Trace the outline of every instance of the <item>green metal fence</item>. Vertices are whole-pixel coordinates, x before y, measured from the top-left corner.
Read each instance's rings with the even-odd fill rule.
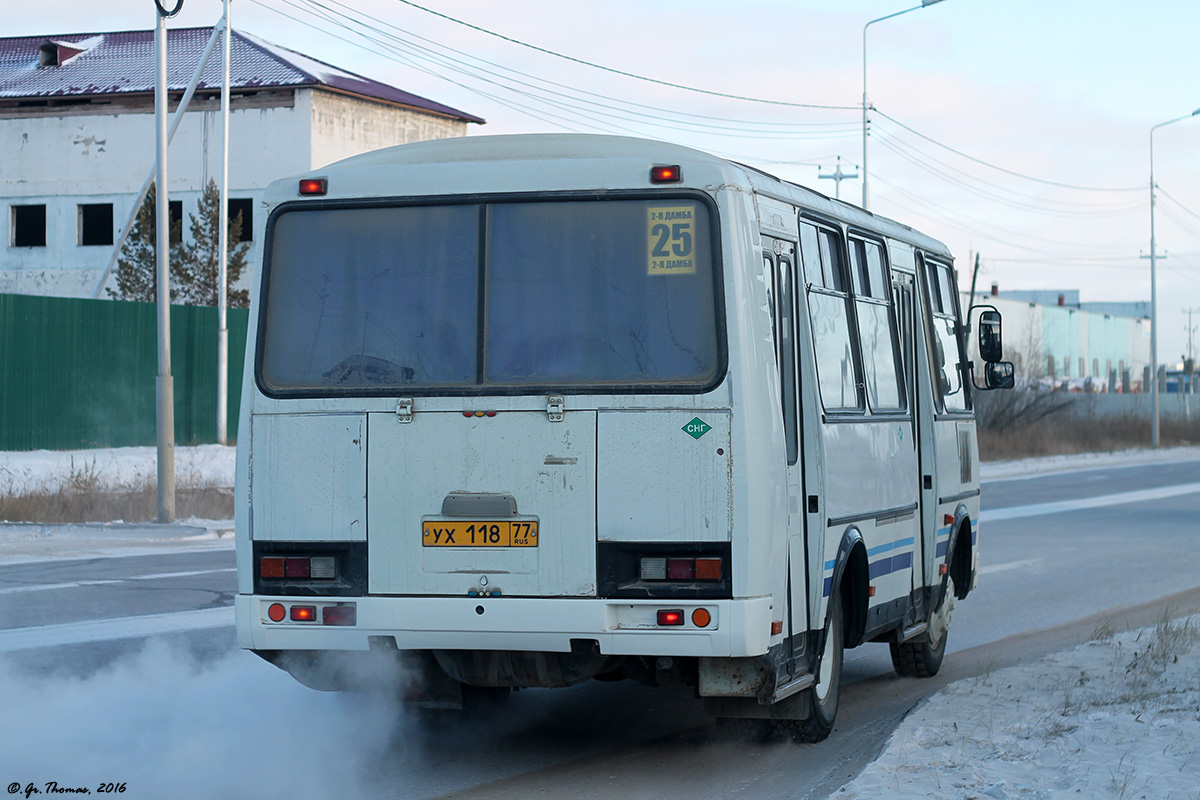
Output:
[[[155,304],[0,294],[0,450],[64,449],[155,444],[156,433],[157,318]],[[211,443],[216,439],[217,309],[207,307],[175,306],[171,307],[171,348],[177,445]],[[229,309],[228,437],[235,439],[242,379],[248,310]]]

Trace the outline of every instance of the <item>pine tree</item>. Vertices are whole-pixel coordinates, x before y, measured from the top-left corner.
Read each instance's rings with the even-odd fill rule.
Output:
[[[157,302],[156,188],[152,184],[136,216],[134,225],[120,253],[116,275],[117,289],[107,288],[106,292],[112,299],[146,302]],[[176,262],[182,255],[181,222],[174,222],[169,232],[171,262]],[[178,288],[172,284],[170,291],[171,300],[175,302],[179,298]]]
[[[181,220],[172,222],[170,233],[170,298],[173,303],[215,306],[217,295],[219,241],[218,237],[219,191],[215,182],[211,179],[200,199],[196,213],[189,213],[190,241],[183,242]],[[156,227],[156,191],[152,184],[119,257],[116,275],[117,287],[105,289],[112,299],[157,302]],[[245,270],[249,244],[241,242],[242,217],[240,212],[229,222],[229,244],[227,260],[227,305],[245,309],[249,304],[248,290],[232,288]]]
[[[219,261],[219,190],[215,181],[210,179],[198,203],[197,214],[189,214],[191,239],[178,259],[172,258],[171,271],[172,277],[179,287],[179,300],[185,304],[215,306],[217,301]],[[226,302],[229,307],[246,308],[249,304],[248,290],[236,290],[232,288],[245,270],[249,244],[241,241],[242,217],[240,211],[228,224],[227,284]]]

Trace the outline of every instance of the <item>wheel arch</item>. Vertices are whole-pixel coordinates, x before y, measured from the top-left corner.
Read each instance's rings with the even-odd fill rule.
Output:
[[[844,648],[850,649],[862,643],[866,628],[869,597],[869,570],[865,543],[861,533],[856,527],[851,526],[844,532],[837,552],[835,565],[829,586],[828,596],[832,597],[834,592],[840,592],[843,603]],[[827,604],[823,629],[827,628],[833,604]]]
[[[939,595],[944,596],[950,577],[954,581],[956,599],[965,599],[970,592],[973,584],[973,572],[975,541],[973,524],[967,509],[964,504],[959,504],[955,512],[946,554],[947,573],[941,577],[941,589]]]

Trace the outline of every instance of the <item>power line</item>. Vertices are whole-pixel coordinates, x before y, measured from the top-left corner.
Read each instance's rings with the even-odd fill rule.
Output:
[[[1081,206],[1080,210],[1056,208],[1035,201],[1030,197],[979,179],[944,164],[919,151],[911,151],[904,147],[900,141],[888,136],[878,137],[879,144],[907,161],[952,185],[981,197],[1018,210],[1069,218],[1096,218],[1128,215],[1144,208],[1142,203],[1109,208],[1097,208],[1078,203],[1063,203],[1069,205]],[[981,188],[978,184],[992,187],[1000,191],[1015,195],[1023,199],[1011,199]],[[926,159],[942,166],[946,171],[930,165]],[[957,173],[965,177],[961,178],[950,173]]]
[[[995,165],[965,153],[936,140],[916,130],[894,118],[875,108],[875,113],[887,119],[915,135],[935,145],[966,159],[995,170],[1020,178],[1042,184],[1083,191],[1108,192],[1126,192],[1145,191],[1145,187],[1091,187],[1052,181],[1027,175]],[[407,0],[397,0],[403,3]]]
[[[598,130],[636,134],[636,130],[614,123],[618,120],[693,133],[763,139],[840,139],[858,131],[854,121],[811,123],[762,123],[689,114],[659,107],[646,106],[572,87],[515,70],[448,47],[332,0],[334,4],[368,20],[359,19],[315,0],[281,0],[285,5],[339,27],[394,54],[394,60],[556,126],[574,130],[571,126],[548,120],[546,115],[566,122],[556,111],[569,110],[580,117],[576,121]],[[433,72],[418,62],[434,63],[439,69],[458,73],[475,81],[486,83],[529,101],[549,106],[539,113],[524,103],[502,100],[497,96],[450,79],[443,71]],[[414,37],[463,58],[445,54],[404,37]],[[283,16],[311,27],[316,27],[278,9],[264,6]],[[734,127],[693,120],[711,120],[735,123]],[[662,113],[654,114],[641,112],[637,108],[649,108]],[[572,94],[547,88],[543,84],[568,90]],[[597,102],[579,94],[610,101]],[[387,32],[385,28],[397,31],[399,35]]]
[[[476,31],[544,54],[592,68],[601,70],[637,80],[691,92],[747,102],[790,107],[838,110],[860,110],[862,106],[847,106],[808,104],[757,98],[713,91],[665,81],[644,76],[591,62],[524,42],[430,9],[408,0],[395,0],[401,3]]]

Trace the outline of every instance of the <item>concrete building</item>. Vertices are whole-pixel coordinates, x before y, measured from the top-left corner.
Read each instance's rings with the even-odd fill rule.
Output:
[[[90,296],[112,255],[114,241],[128,217],[155,154],[153,30],[0,39],[0,288],[0,292],[60,296]],[[230,210],[243,213],[243,239],[252,242],[251,265],[257,254],[255,210],[262,191],[271,181],[373,149],[408,142],[465,135],[469,124],[483,124],[480,118],[296,53],[244,32],[234,31],[231,49]],[[169,185],[173,217],[186,221],[209,178],[220,178],[220,117],[221,49],[218,43],[201,78],[197,92],[169,148]],[[213,32],[211,28],[169,30],[168,83],[173,113]]]
[[[1150,363],[1150,324],[1148,302],[1106,303],[1081,303],[1078,290],[1001,291],[994,284],[990,293],[976,296],[975,302],[994,304],[1003,315],[1005,351],[1014,362],[1019,377],[1077,390],[1128,392],[1143,392]],[[964,308],[971,303],[969,293],[962,294]]]

